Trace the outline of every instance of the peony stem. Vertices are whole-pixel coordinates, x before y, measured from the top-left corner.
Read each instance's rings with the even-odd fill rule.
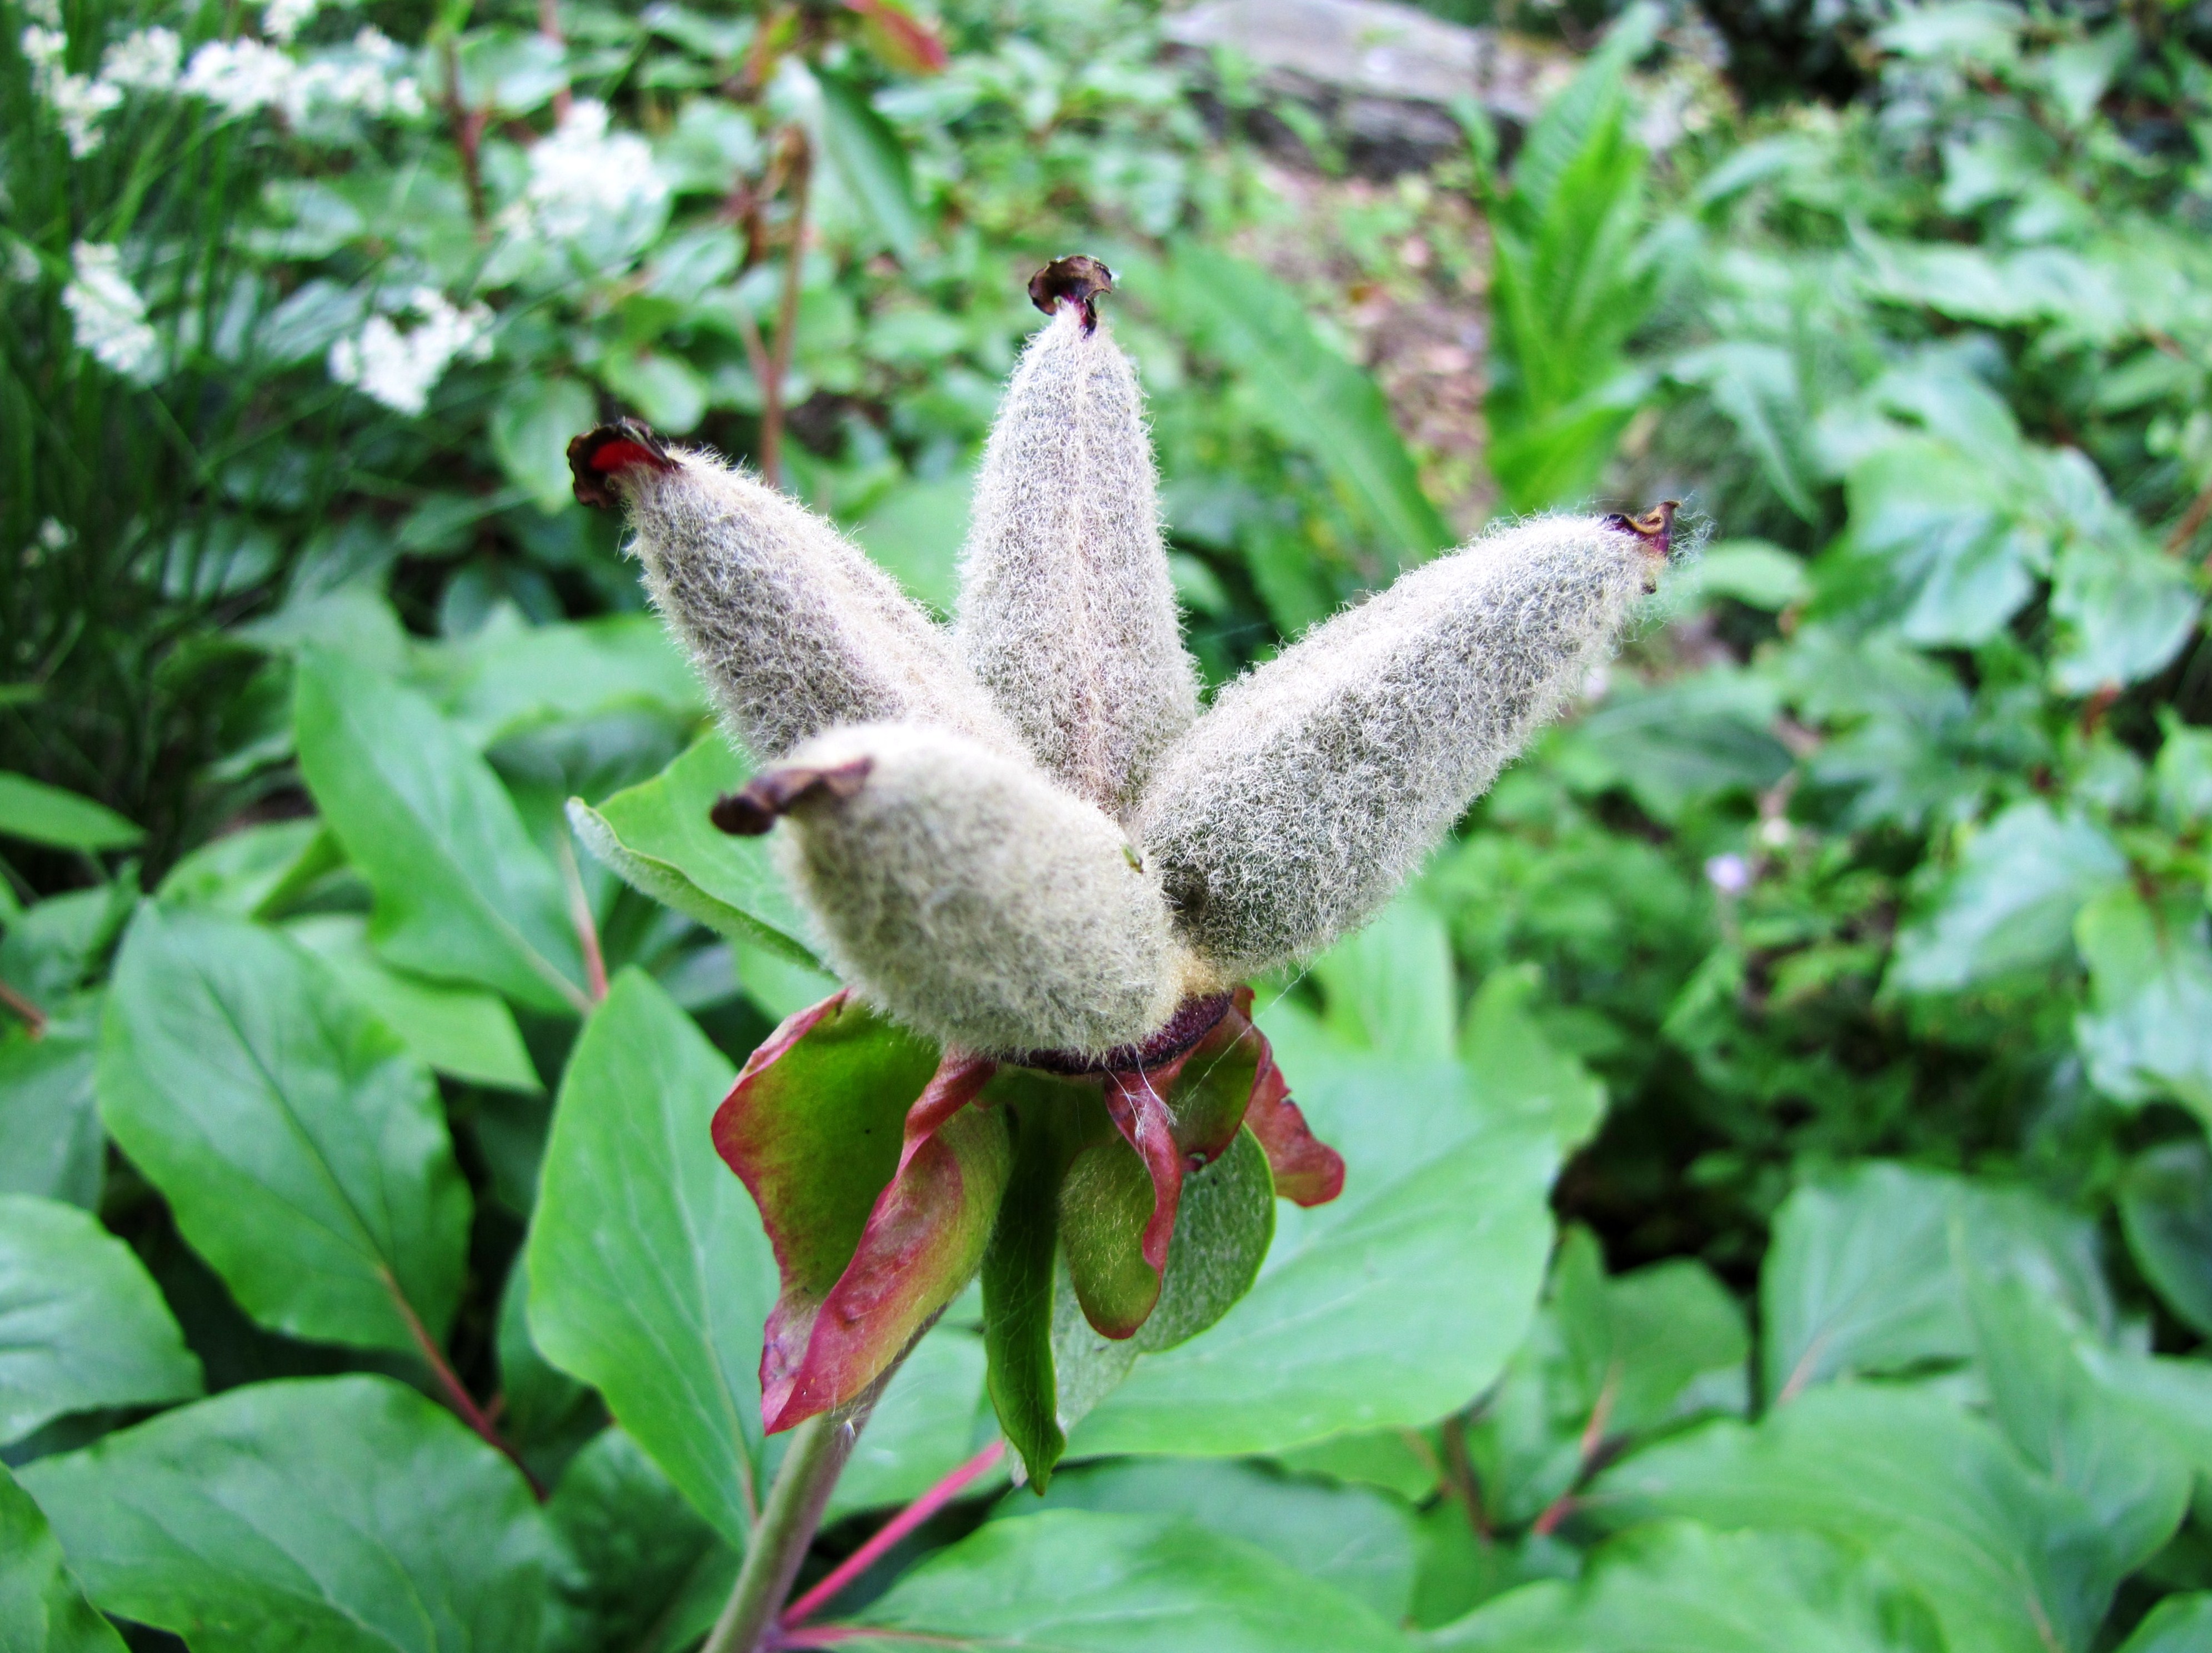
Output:
[[[864,1409],[853,1417],[818,1414],[797,1425],[752,1534],[733,1589],[701,1653],[758,1653],[811,1545],[826,1505],[866,1416]]]
[[[937,1482],[889,1522],[842,1564],[782,1613],[780,1622],[787,1630],[799,1625],[860,1576],[896,1543],[963,1492],[969,1485],[998,1466],[1006,1452],[1004,1441],[994,1441]]]

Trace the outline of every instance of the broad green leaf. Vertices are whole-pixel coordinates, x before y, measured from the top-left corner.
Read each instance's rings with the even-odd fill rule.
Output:
[[[286,925],[286,933],[322,960],[357,1001],[378,1015],[416,1057],[437,1072],[475,1084],[535,1093],[544,1089],[507,1003],[492,993],[413,975],[384,963],[368,945],[365,922],[352,915],[320,915]]]
[[[1804,559],[1768,542],[1752,538],[1714,543],[1668,580],[1663,588],[1670,603],[1686,611],[1723,597],[1766,612],[1779,612],[1807,600],[1812,589]]]
[[[1451,1061],[1456,1045],[1459,990],[1449,933],[1441,915],[1417,897],[1407,896],[1393,902],[1376,919],[1315,960],[1312,975],[1325,994],[1327,1026],[1340,1042],[1350,1048],[1365,1048],[1403,1060],[1437,1063]]]
[[[1719,1406],[1739,1412],[1744,1408],[1750,1340],[1741,1309],[1711,1271],[1695,1260],[1676,1258],[1613,1276],[1603,1273],[1601,1257],[1587,1230],[1575,1229],[1560,1248],[1552,1310],[1559,1323],[1564,1351],[1576,1372],[1577,1409],[1588,1417],[1604,1403],[1607,1429],[1628,1436],[1657,1426],[1683,1409]]]
[[[1300,1574],[1340,1589],[1394,1623],[1404,1616],[1411,1598],[1415,1567],[1413,1520],[1407,1504],[1379,1491],[1282,1474],[1259,1465],[1228,1461],[1129,1460],[1069,1468],[1058,1475],[1042,1499],[1018,1492],[1002,1502],[994,1516],[1000,1520],[1066,1508],[1113,1514],[1182,1517],[1208,1531],[1255,1546]]]
[[[971,1328],[954,1323],[957,1308],[923,1338],[901,1366],[875,1407],[831,1497],[830,1518],[857,1510],[906,1503],[917,1497],[979,1450],[994,1431],[984,1395],[985,1358],[981,1340]]]
[[[1780,346],[1747,340],[1729,340],[1679,355],[1667,364],[1670,377],[1700,386],[1736,428],[1737,435],[1783,503],[1808,524],[1818,521],[1809,438],[1810,410],[1792,353]],[[1722,585],[1734,573],[1724,545],[1713,546],[1686,571],[1700,590],[1734,597],[1769,611],[1780,610],[1796,596],[1771,600],[1789,591],[1802,596],[1806,584],[1802,562],[1759,542],[1735,542],[1760,547],[1786,559],[1785,564],[1739,565],[1752,578],[1751,596],[1742,596]]]
[[[802,965],[815,963],[802,940],[805,925],[761,838],[736,838],[713,827],[708,813],[719,796],[740,787],[752,771],[720,734],[710,732],[656,777],[611,796],[595,809],[572,799],[568,814],[579,837],[598,859],[641,891],[726,935],[759,945]]]
[[[1773,1411],[1757,1428],[1731,1422],[1712,1424],[1637,1454],[1601,1476],[1581,1507],[1611,1522],[1682,1516],[1724,1528],[1811,1530],[1864,1551],[1917,1590],[1937,1618],[1950,1646],[1989,1653],[2051,1653],[2054,1649],[2084,1650],[2120,1576],[2092,1510],[2077,1495],[2034,1474],[1995,1430],[1934,1393],[1903,1388],[1832,1386],[1812,1390]]]
[[[2078,1334],[2035,1289],[2017,1279],[1994,1280],[1970,1273],[1968,1295],[1991,1418],[2028,1463],[2087,1504],[2115,1577],[2140,1567],[2173,1535],[2187,1512],[2193,1475],[2186,1456],[2177,1454],[2158,1422],[2102,1380],[2096,1366],[2077,1352]]]
[[[0,1646],[10,1653],[124,1653],[125,1643],[113,1629],[86,1600],[43,1513],[3,1466],[0,1466]]]
[[[2158,1602],[2116,1653],[2196,1653],[2212,1644],[2212,1591],[2172,1595]]]
[[[1601,1547],[1581,1580],[1531,1583],[1495,1599],[1432,1635],[1428,1645],[1443,1653],[1941,1653],[1941,1640],[1923,1608],[1831,1542],[1803,1533],[1719,1532],[1689,1522],[1670,1522],[1632,1531]]]
[[[1790,770],[1790,754],[1769,728],[1778,708],[1772,686],[1747,673],[1718,668],[1652,690],[1619,692],[1575,726],[1567,738],[1595,762],[1595,773],[1577,780],[1584,786],[1623,785],[1644,809],[1663,823],[1677,823],[1691,807],[1728,794],[1756,793],[1771,786]]]
[[[202,1392],[201,1370],[156,1287],[129,1247],[102,1228],[93,1215],[73,1206],[27,1196],[0,1195],[0,1445],[17,1439],[58,1415],[100,1407],[143,1406],[190,1398]]]
[[[33,1463],[19,1478],[46,1511],[75,1571],[103,1610],[183,1636],[196,1653],[257,1653],[305,1646],[335,1653],[536,1653],[552,1568],[553,1545],[521,1475],[449,1413],[389,1378],[353,1376],[248,1385],[106,1437],[87,1449]]]
[[[2091,971],[2091,1006],[2075,1018],[2075,1036],[2094,1085],[2115,1101],[2131,1105],[2171,1096],[2212,1127],[2212,947],[2207,947],[2202,916],[2153,909],[2132,889],[2115,888],[2083,906],[2075,922],[2075,941]]]
[[[370,939],[392,962],[429,976],[481,982],[534,1009],[556,1013],[586,1008],[581,956],[560,873],[526,831],[513,802],[488,765],[422,696],[331,655],[309,653],[298,668],[295,722],[301,771],[331,828],[376,891]]]
[[[1933,435],[1911,435],[1881,446],[1853,465],[1846,479],[1852,546],[1885,570],[1905,640],[1918,645],[1980,644],[1995,636],[2033,593],[2041,557],[2039,542],[2017,530],[2008,477],[1952,441]]]
[[[2129,522],[2124,532],[2098,541],[2076,538],[2057,557],[2051,602],[2051,612],[2064,629],[2063,643],[2051,662],[2051,685],[2063,694],[2085,694],[2134,683],[2159,672],[2194,634],[2203,603],[2187,570],[2174,558],[2163,553]]]
[[[515,1255],[501,1288],[495,1342],[502,1409],[500,1419],[501,1431],[548,1483],[559,1476],[538,1467],[549,1460],[558,1469],[567,1451],[579,1447],[602,1426],[605,1413],[594,1392],[553,1366],[537,1346],[528,1318],[529,1273],[526,1251]]]
[[[2014,805],[1972,839],[1933,907],[1899,934],[1888,981],[1910,993],[1954,990],[2014,971],[2045,968],[2066,956],[2076,914],[2092,897],[2120,881],[2126,861],[2103,831],[2082,817],[2059,817],[2039,799]]]
[[[774,1261],[750,1199],[715,1155],[709,1125],[735,1071],[648,976],[625,970],[586,1025],[563,1077],[528,1242],[529,1322],[537,1343],[556,1365],[600,1389],[617,1419],[708,1520],[732,1543],[742,1543],[757,1505],[761,1327],[776,1291]]]
[[[2200,1139],[2170,1142],[2136,1158],[2120,1185],[2118,1204],[2124,1233],[2136,1265],[2176,1316],[2203,1335],[2212,1336],[2212,1155]]]
[[[1155,313],[1187,332],[1199,348],[1230,370],[1249,398],[1249,411],[1259,422],[1322,466],[1376,537],[1386,574],[1425,560],[1453,540],[1449,527],[1422,491],[1415,466],[1371,377],[1334,351],[1317,334],[1299,296],[1262,268],[1192,244],[1184,244],[1165,271],[1167,291],[1148,297]]]
[[[1778,1212],[1760,1283],[1765,1395],[1771,1401],[1834,1378],[1965,1359],[1976,1347],[1955,1261],[1961,1258],[1993,1275],[2025,1279],[2064,1305],[2079,1322],[2102,1330],[2112,1319],[2092,1226],[2023,1192],[1991,1188],[1935,1172],[1874,1161],[1832,1182],[1801,1186]]]
[[[143,830],[100,803],[75,793],[10,771],[0,771],[0,837],[11,837],[62,849],[88,851],[124,848],[141,842]]]
[[[968,532],[970,483],[964,475],[902,483],[871,506],[854,527],[854,536],[876,562],[894,575],[909,595],[941,613],[951,614],[958,595],[957,557]]]
[[[922,1638],[947,1650],[1031,1649],[1073,1653],[1407,1653],[1411,1642],[1358,1600],[1255,1550],[1184,1522],[1060,1510],[1017,1520],[995,1521],[909,1573],[860,1614],[864,1633],[840,1645],[886,1650]]]
[[[53,1008],[87,985],[100,968],[103,957],[128,920],[138,897],[134,867],[126,863],[124,877],[95,887],[46,898],[9,920],[4,937],[0,937],[0,976],[35,1004]]]
[[[167,906],[205,909],[240,917],[269,917],[320,877],[343,865],[343,852],[319,820],[311,818],[263,823],[224,834],[182,857],[157,887],[156,895]]]
[[[836,74],[817,70],[819,143],[835,185],[842,190],[875,241],[902,258],[912,257],[921,240],[924,228],[915,198],[910,162],[899,136],[870,105],[862,88]]]
[[[50,1022],[42,1038],[15,1037],[0,1041],[0,1194],[22,1194],[61,1200],[90,1209],[98,1206],[103,1180],[105,1142],[96,1103],[97,1017],[87,1014]]]
[[[694,1572],[735,1558],[644,1452],[617,1427],[610,1426],[594,1437],[570,1462],[544,1509],[562,1559],[550,1653],[592,1653],[604,1649],[636,1649],[646,1643]]]
[[[1581,1060],[1558,1047],[1545,1034],[1530,1012],[1541,985],[1534,966],[1508,967],[1492,971],[1469,1002],[1460,1043],[1460,1057],[1474,1096],[1485,1107],[1542,1123],[1553,1133],[1564,1153],[1577,1149],[1595,1133],[1607,1108],[1607,1087]]]
[[[360,1007],[311,953],[278,934],[251,924],[208,915],[172,914],[149,902],[134,921],[119,954],[106,1008],[98,1079],[102,1116],[125,1152],[168,1200],[182,1234],[258,1322],[296,1337],[413,1352],[420,1334],[441,1340],[459,1297],[471,1199],[457,1166],[434,1080],[377,1016]]]
[[[565,455],[568,441],[595,423],[597,410],[591,392],[575,380],[526,374],[508,383],[492,410],[489,428],[492,450],[509,480],[526,490],[538,510],[549,515],[572,507],[571,477]]]
[[[1279,1209],[1274,1245],[1257,1284],[1211,1332],[1170,1352],[1139,1358],[1127,1382],[1099,1405],[1073,1438],[1073,1451],[1226,1455],[1279,1450],[1349,1431],[1421,1425],[1468,1402],[1498,1375],[1533,1317],[1553,1233],[1547,1199],[1560,1153],[1550,1120],[1500,1096],[1480,1097],[1455,1064],[1419,1065],[1341,1047],[1286,1003],[1261,1018],[1277,1059],[1317,1137],[1340,1150],[1348,1170],[1338,1200],[1310,1210]]]
[[[1208,1165],[1186,1173],[1158,1300],[1131,1341],[1140,1353],[1156,1353],[1184,1343],[1212,1328],[1250,1289],[1270,1247],[1277,1201],[1266,1154],[1249,1129],[1240,1129],[1226,1151]]]
[[[625,711],[644,711],[689,725],[704,714],[706,703],[696,677],[656,617],[638,614],[550,625],[490,627],[459,649],[457,667],[442,686],[441,700],[458,732],[479,749],[543,726]]]

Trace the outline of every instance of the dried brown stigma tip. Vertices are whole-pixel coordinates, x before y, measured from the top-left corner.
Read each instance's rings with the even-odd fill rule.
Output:
[[[720,797],[708,812],[713,825],[732,836],[759,836],[767,833],[776,821],[805,799],[817,795],[842,799],[856,795],[873,767],[872,759],[862,757],[833,767],[786,765],[760,773],[738,792]]]
[[[626,417],[575,436],[568,446],[567,455],[574,480],[574,495],[580,503],[600,508],[616,508],[621,503],[610,485],[613,477],[624,471],[641,465],[663,472],[676,470],[677,463],[658,435],[641,422]]]
[[[1063,301],[1080,305],[1086,333],[1097,328],[1097,300],[1113,290],[1114,274],[1103,262],[1086,255],[1069,255],[1054,260],[1036,272],[1029,282],[1028,291],[1035,307],[1049,317]]]
[[[1656,559],[1663,561],[1670,552],[1674,520],[1680,501],[1667,499],[1648,512],[1634,516],[1617,513],[1608,515],[1604,521],[1607,527],[1634,533],[1644,542],[1644,549]]]

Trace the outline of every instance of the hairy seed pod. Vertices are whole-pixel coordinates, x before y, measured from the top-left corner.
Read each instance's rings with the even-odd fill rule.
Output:
[[[1052,321],[1033,337],[1012,378],[989,440],[977,483],[955,630],[961,653],[1049,774],[1116,817],[1127,811],[1162,751],[1191,724],[1196,708],[1194,670],[1184,647],[1158,520],[1155,471],[1135,374],[1104,326],[1088,322],[1090,301],[1058,298]]]
[[[754,788],[777,794],[790,828],[781,852],[840,975],[896,1018],[942,1042],[976,1054],[1002,1055],[1042,1048],[1092,1054],[1140,1042],[1170,1019],[1182,997],[1188,968],[1160,891],[1120,829],[1098,811],[1044,780],[1026,760],[920,725],[878,725],[830,731],[792,753],[794,785]]]
[[[1382,905],[1611,643],[1665,550],[1664,530],[1595,517],[1537,519],[1494,534],[1401,578],[1394,586],[1316,629],[1293,647],[1233,684],[1162,763],[1139,811],[1137,836],[1177,912],[1178,927],[1207,963],[1236,980],[1316,950],[1362,922]]]
[[[772,760],[811,734],[841,724],[902,720],[943,726],[1012,751],[1018,741],[940,629],[861,551],[830,525],[763,483],[697,451],[661,450],[661,461],[625,464],[619,474],[650,596],[689,651],[733,731],[759,758]]]

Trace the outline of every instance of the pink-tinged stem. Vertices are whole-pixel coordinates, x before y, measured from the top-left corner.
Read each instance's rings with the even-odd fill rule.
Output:
[[[0,982],[0,1005],[4,1005],[23,1020],[27,1027],[28,1036],[34,1040],[43,1038],[47,1026],[47,1017],[37,1005],[3,982]]]
[[[512,1462],[524,1477],[537,1500],[542,1504],[548,1496],[546,1488],[513,1447],[498,1431],[491,1418],[474,1400],[388,1272],[383,1281],[411,1337],[453,1408],[471,1430]]]
[[[884,1554],[974,1482],[1000,1465],[1006,1454],[1006,1443],[996,1440],[940,1480],[889,1522],[820,1582],[787,1608],[778,1622],[787,1632],[799,1625],[873,1565]]]

